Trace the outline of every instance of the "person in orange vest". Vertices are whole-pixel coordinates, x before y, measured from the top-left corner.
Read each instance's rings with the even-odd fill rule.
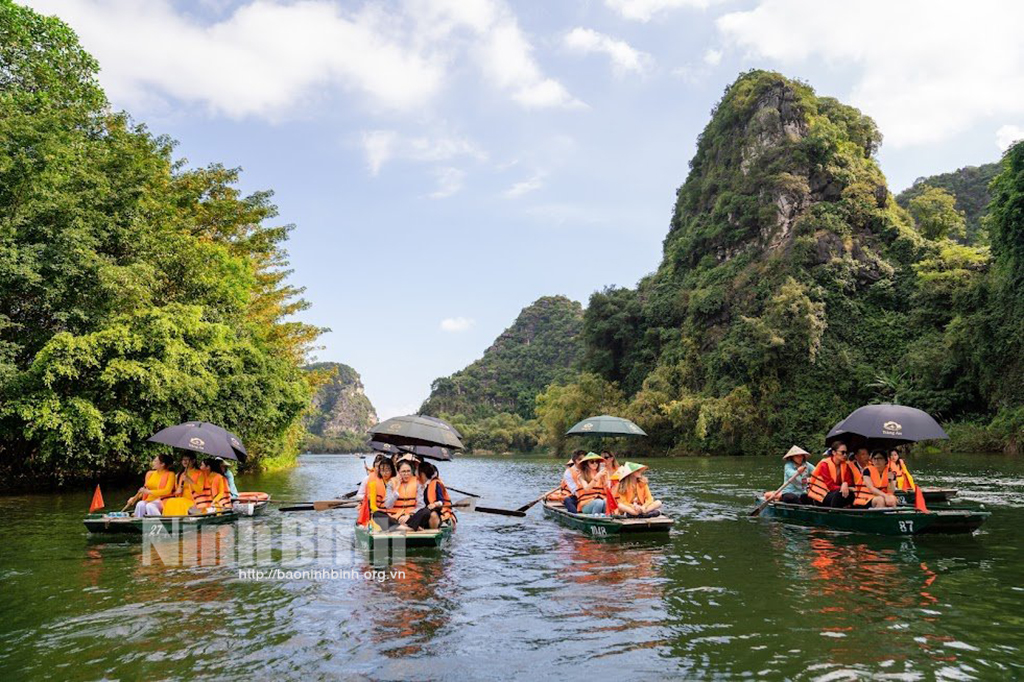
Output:
[[[197,489],[201,490],[200,479],[202,475],[199,469],[195,467],[196,459],[193,454],[187,452],[182,455],[181,460],[182,471],[178,474],[175,491],[175,495],[191,500],[193,490]]]
[[[375,472],[371,474],[367,482],[366,491],[366,497],[371,523],[376,525],[378,529],[388,529],[391,525],[391,519],[385,510],[390,505],[388,498],[390,490],[389,482],[395,477],[396,471],[393,463],[388,457],[381,457],[376,466]]]
[[[578,509],[578,500],[576,495],[579,487],[580,461],[586,453],[584,450],[576,450],[573,454],[562,477],[562,485],[568,493],[562,500],[564,506],[567,511],[571,513],[577,513]]]
[[[892,449],[889,454],[889,461],[888,466],[894,475],[896,488],[900,490],[914,490],[916,485],[904,461],[901,457],[898,450]]]
[[[423,506],[410,517],[406,524],[413,530],[418,530],[425,525],[432,529],[439,528],[442,523],[455,524],[456,520],[449,494],[438,474],[437,468],[429,462],[422,462],[419,467],[418,478],[423,494]]]
[[[634,462],[626,462],[615,472],[619,483],[616,493],[616,501],[618,508],[618,513],[627,516],[641,518],[655,517],[661,515],[662,502],[653,498],[646,477],[641,473],[649,468]]]
[[[168,454],[162,453],[153,458],[151,465],[151,470],[146,473],[143,487],[140,487],[137,493],[142,498],[135,504],[134,516],[140,518],[147,516],[158,516],[162,514],[163,506],[163,500],[172,496],[174,489],[174,474],[171,468],[174,459]]]
[[[397,530],[409,530],[408,521],[421,507],[423,491],[413,467],[414,458],[408,459],[403,457],[398,468],[398,477],[390,481],[391,501],[387,513],[393,523],[397,525]]]
[[[871,463],[873,458],[865,446],[857,449],[851,468],[854,480],[854,499],[853,506],[861,508],[869,506],[877,508],[896,505],[896,498],[889,494],[889,472],[885,464],[885,453],[878,452],[874,453],[881,457],[883,467],[877,470]]]
[[[576,495],[579,513],[588,514],[604,514],[606,510],[605,490],[611,481],[606,472],[601,469],[602,458],[595,453],[591,452],[581,458],[578,465],[580,470]]]
[[[854,482],[852,469],[847,461],[848,451],[847,445],[841,441],[836,441],[829,450],[829,455],[822,459],[814,470],[808,482],[808,498],[819,506],[832,507],[847,507],[853,505],[854,497],[852,486]]]
[[[207,513],[213,511],[222,511],[232,509],[230,490],[220,464],[214,458],[205,458],[200,465],[202,487],[197,489],[193,488],[192,495],[194,505],[189,513]]]

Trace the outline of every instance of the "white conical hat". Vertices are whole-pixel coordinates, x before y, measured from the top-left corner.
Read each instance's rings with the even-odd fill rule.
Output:
[[[783,457],[783,459],[787,459],[795,456],[800,455],[807,457],[809,456],[809,453],[803,449],[795,445],[794,444],[787,452]]]

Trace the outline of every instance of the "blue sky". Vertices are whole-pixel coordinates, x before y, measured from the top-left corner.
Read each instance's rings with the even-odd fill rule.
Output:
[[[1010,141],[1024,137],[1024,46],[1016,32],[1024,23],[1024,3],[869,0],[851,4],[803,0],[584,0],[509,2],[502,0],[417,0],[378,2],[243,0],[31,0],[28,5],[66,20],[102,65],[101,80],[115,106],[180,141],[179,152],[195,166],[214,162],[243,167],[243,190],[273,189],[283,222],[296,224],[289,244],[295,284],[306,288],[308,322],[331,328],[316,356],[356,367],[382,417],[415,411],[434,380],[475,360],[523,307],[542,295],[563,294],[582,302],[605,285],[630,286],[657,266],[677,187],[684,182],[697,137],[726,86],[747,68],[773,68],[873,115],[886,137],[878,158],[894,192],[921,176],[995,160]]]

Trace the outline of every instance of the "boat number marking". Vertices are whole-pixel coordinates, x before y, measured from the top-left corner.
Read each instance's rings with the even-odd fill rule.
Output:
[[[591,526],[591,535],[599,535],[603,536],[607,534],[605,528],[601,526]]]
[[[904,533],[913,533],[913,520],[902,521],[902,520],[898,522],[900,531]]]

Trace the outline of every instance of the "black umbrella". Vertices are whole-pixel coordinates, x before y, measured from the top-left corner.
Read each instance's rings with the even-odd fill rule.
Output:
[[[439,446],[399,446],[399,449],[403,451],[425,459],[430,459],[438,461],[451,461],[455,452],[451,448]]]
[[[163,444],[173,447],[202,453],[214,457],[219,457],[244,462],[247,458],[247,453],[240,439],[234,434],[217,425],[205,422],[192,421],[165,428],[149,438],[148,442]]]
[[[935,439],[948,439],[948,436],[937,422],[924,411],[907,406],[888,404],[877,404],[860,407],[831,429],[826,438],[826,442],[851,435],[879,441],[896,442],[914,442]]]
[[[455,434],[457,438],[461,439],[463,436],[454,426],[447,422],[439,418],[426,415],[416,415],[420,418],[446,425]]]
[[[394,454],[400,452],[398,447],[389,443],[386,443],[375,440],[369,440],[368,445],[373,451],[388,454]]]
[[[462,449],[463,445],[451,426],[442,420],[434,418],[429,419],[414,415],[407,415],[388,419],[371,428],[370,432],[374,440],[401,446],[415,446],[419,445],[448,447],[454,449]]]

